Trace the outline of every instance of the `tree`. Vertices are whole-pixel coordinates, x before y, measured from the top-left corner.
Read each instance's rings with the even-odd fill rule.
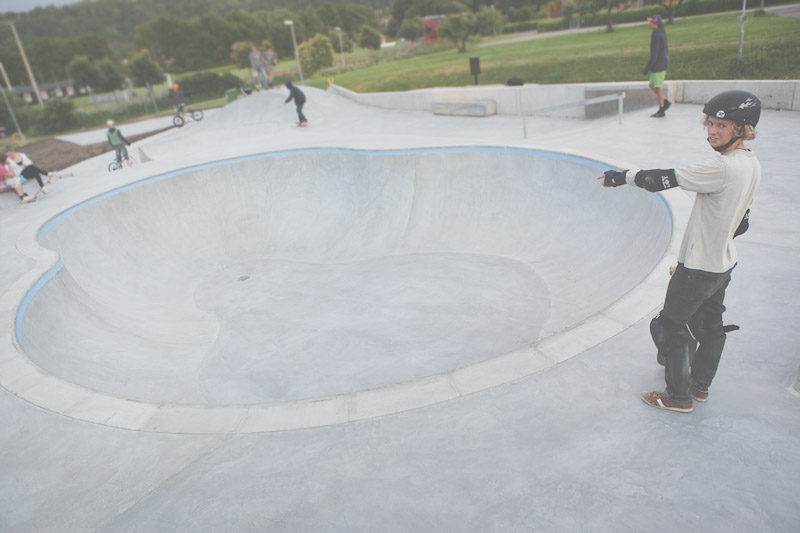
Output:
[[[409,41],[414,41],[422,37],[426,34],[426,29],[419,18],[415,17],[410,17],[403,20],[400,29],[400,36]]]
[[[149,83],[152,85],[160,83],[164,80],[164,75],[156,63],[152,61],[147,52],[141,52],[133,57],[129,65],[131,75],[134,86],[144,86]]]
[[[466,46],[467,41],[470,36],[476,32],[476,26],[474,20],[463,15],[449,16],[439,28],[439,34],[444,37],[449,39],[457,46],[459,53],[464,53],[467,51]]]
[[[70,62],[67,68],[70,75],[74,83],[80,87],[87,87],[92,90],[101,86],[103,82],[102,74],[98,68],[94,63],[84,56],[78,56]]]
[[[122,88],[124,84],[125,78],[121,71],[108,59],[101,60],[96,66],[100,73],[100,82],[96,89],[105,92],[113,91]]]
[[[237,66],[250,69],[251,65],[249,60],[249,56],[252,44],[247,41],[239,41],[232,44],[230,55],[231,58]]]
[[[361,27],[360,44],[363,48],[378,50],[380,49],[382,41],[380,33],[370,26],[365,24]]]
[[[328,38],[324,35],[318,35],[299,46],[298,53],[303,69],[310,75],[324,68],[332,66],[334,54],[333,48]]]
[[[479,10],[475,18],[475,31],[481,35],[491,35],[497,32],[502,33],[503,23],[504,25],[503,16],[498,10],[483,6]]]

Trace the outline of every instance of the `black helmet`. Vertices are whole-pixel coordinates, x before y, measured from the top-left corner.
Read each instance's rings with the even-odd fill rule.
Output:
[[[708,116],[730,120],[745,125],[749,125],[756,126],[759,120],[761,111],[761,101],[753,94],[747,91],[735,90],[731,90],[720,93],[707,102],[702,111]]]

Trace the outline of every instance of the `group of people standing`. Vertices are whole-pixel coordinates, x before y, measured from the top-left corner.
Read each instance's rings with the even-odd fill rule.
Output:
[[[264,51],[259,51],[257,46],[253,43],[249,57],[250,63],[254,73],[254,78],[262,83],[263,89],[268,89],[273,87],[272,81],[274,75],[273,68],[278,65],[278,61],[271,46]]]

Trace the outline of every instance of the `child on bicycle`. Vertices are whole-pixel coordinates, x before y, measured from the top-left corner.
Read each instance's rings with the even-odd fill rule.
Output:
[[[126,146],[130,146],[131,143],[124,137],[119,129],[115,128],[113,120],[110,119],[106,122],[109,128],[106,134],[108,141],[115,150],[116,154],[116,161],[121,164],[124,159],[127,162],[128,166],[133,166],[129,158]]]
[[[186,120],[184,114],[185,100],[183,92],[180,88],[180,86],[177,82],[172,85],[173,92],[174,104],[178,115],[181,119],[185,125]]]

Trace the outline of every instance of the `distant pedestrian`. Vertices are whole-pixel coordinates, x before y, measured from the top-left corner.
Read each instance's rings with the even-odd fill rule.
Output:
[[[270,46],[264,54],[265,66],[267,74],[268,82],[268,88],[273,88],[273,81],[274,73],[273,69],[279,63],[272,47]]]
[[[267,89],[269,85],[269,81],[266,72],[266,62],[262,53],[258,49],[256,45],[252,43],[249,57],[250,63],[254,73],[254,77],[257,81],[260,74],[262,80],[263,88]]]
[[[298,117],[298,126],[304,126],[308,124],[307,118],[303,115],[302,108],[306,102],[306,98],[304,94],[300,89],[293,85],[291,81],[287,80],[284,85],[290,90],[290,94],[285,103],[287,103],[293,99],[294,99],[296,106]]]
[[[663,21],[661,15],[656,14],[648,18],[652,32],[651,37],[649,60],[643,70],[644,75],[650,74],[649,83],[650,88],[656,95],[658,100],[659,108],[657,112],[650,116],[654,118],[660,118],[665,117],[666,110],[671,106],[671,102],[666,99],[663,89],[663,85],[667,71],[670,65],[670,61],[668,53],[668,40],[666,31],[663,27]]]
[[[35,165],[25,153],[19,153],[13,150],[10,146],[6,151],[7,161],[16,176],[21,176],[28,180],[36,180],[40,187],[39,191],[45,194],[49,192],[45,186],[41,176],[47,177],[48,173]]]
[[[106,133],[107,138],[111,146],[115,149],[116,155],[116,160],[119,164],[124,160],[127,162],[128,166],[132,166],[126,147],[126,145],[130,146],[131,143],[124,137],[119,129],[115,127],[113,120],[108,120],[107,124],[109,128]]]

